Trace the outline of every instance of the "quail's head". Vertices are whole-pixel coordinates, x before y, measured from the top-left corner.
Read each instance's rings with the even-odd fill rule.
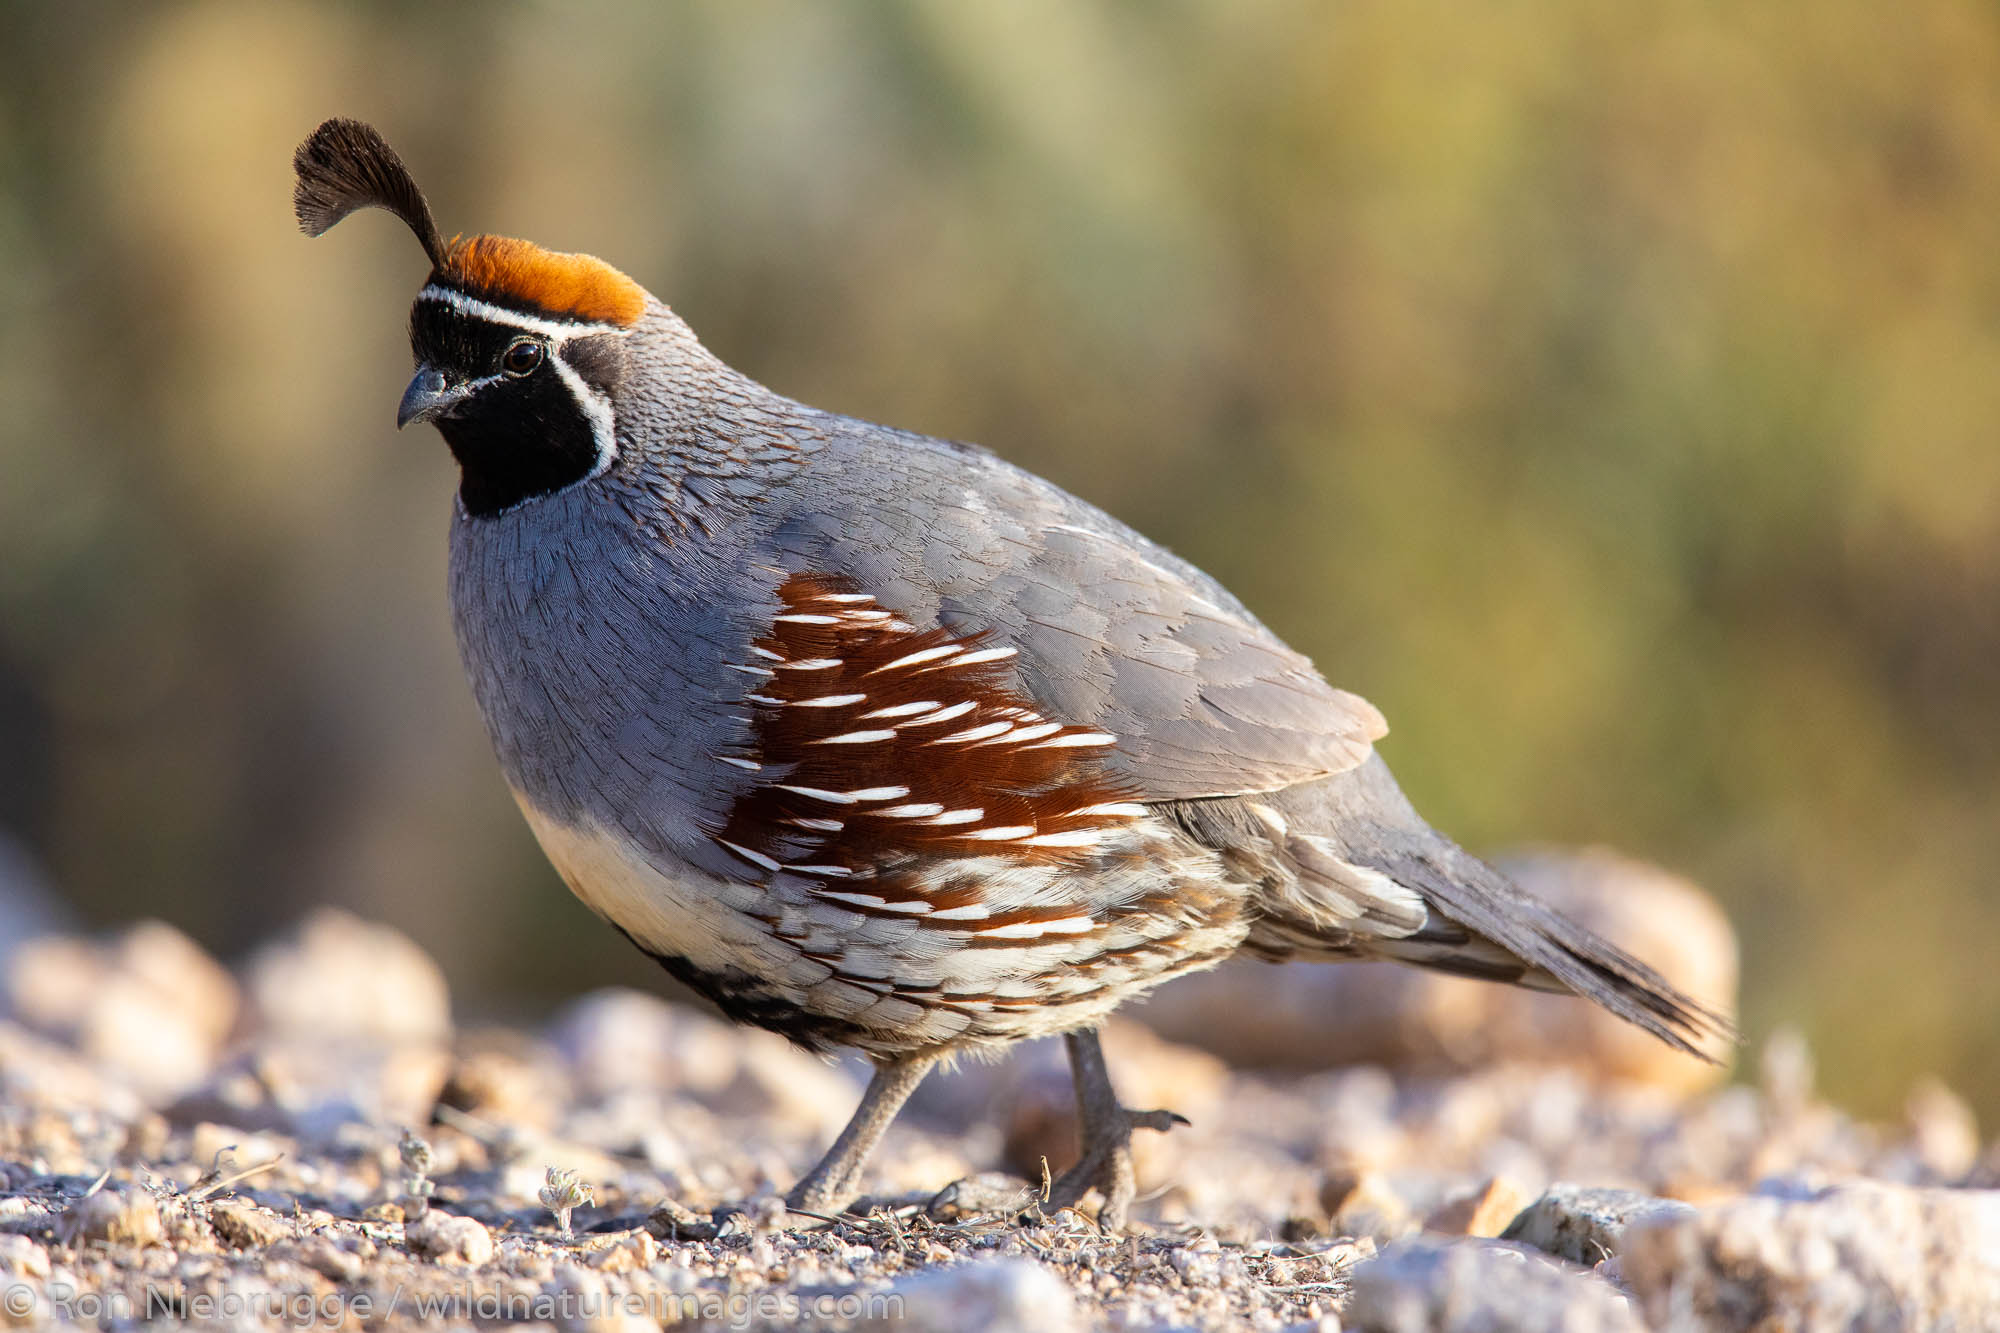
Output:
[[[636,282],[593,256],[551,252],[526,241],[487,234],[444,242],[421,190],[399,158],[375,130],[359,121],[336,119],[325,123],[297,150],[295,205],[301,228],[316,237],[355,210],[378,206],[404,220],[422,245],[432,268],[412,307],[410,329],[416,370],[397,410],[398,426],[427,421],[438,428],[462,469],[461,503],[472,517],[492,515],[602,473],[616,460],[617,393],[628,371],[627,335],[646,313],[648,296]]]

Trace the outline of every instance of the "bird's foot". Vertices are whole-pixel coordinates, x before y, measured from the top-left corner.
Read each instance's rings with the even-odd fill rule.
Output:
[[[1108,1113],[1086,1118],[1082,1133],[1082,1156],[1051,1183],[1042,1206],[1047,1210],[1075,1207],[1094,1187],[1102,1198],[1097,1221],[1105,1231],[1123,1231],[1136,1190],[1130,1138],[1135,1128],[1164,1133],[1177,1125],[1189,1125],[1188,1119],[1167,1110],[1134,1111],[1119,1105]]]

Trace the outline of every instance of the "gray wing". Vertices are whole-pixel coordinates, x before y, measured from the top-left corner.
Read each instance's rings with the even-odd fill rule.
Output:
[[[1307,659],[1284,644],[1214,580],[1106,514],[982,451],[872,427],[852,442],[860,466],[839,471],[881,482],[866,496],[848,493],[839,504],[796,515],[779,529],[773,559],[789,572],[809,570],[847,578],[922,629],[936,624],[1015,647],[1020,685],[1048,717],[1103,729],[1119,738],[1108,767],[1150,801],[1266,792],[1346,771],[1366,760],[1387,724],[1367,700],[1329,685]]]

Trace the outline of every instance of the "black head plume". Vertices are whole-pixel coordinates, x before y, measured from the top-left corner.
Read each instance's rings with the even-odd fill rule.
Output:
[[[337,117],[323,122],[298,148],[293,159],[296,173],[295,210],[302,231],[316,238],[354,211],[373,206],[393,212],[416,234],[435,270],[446,267],[447,251],[424,196],[400,158],[375,129],[361,121]]]

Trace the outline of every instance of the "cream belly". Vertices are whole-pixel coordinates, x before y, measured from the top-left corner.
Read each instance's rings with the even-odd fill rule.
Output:
[[[744,888],[718,879],[679,878],[665,873],[623,838],[592,823],[567,825],[542,812],[524,793],[514,789],[514,798],[546,855],[575,896],[596,915],[628,934],[642,948],[654,954],[683,958],[707,972],[731,967],[755,971],[770,965],[768,937],[728,902]]]
[[[578,899],[735,1019],[780,1031],[808,1046],[852,1045],[879,1054],[964,1043],[1003,1042],[1090,1025],[1126,998],[1174,974],[1211,965],[1239,945],[1247,928],[1229,894],[1176,896],[1176,911],[1135,909],[1109,913],[1101,931],[1004,938],[1005,947],[971,947],[976,919],[944,929],[915,917],[860,913],[820,893],[663,869],[619,834],[588,821],[572,824],[553,818],[516,790],[516,801],[545,852]],[[1061,868],[1019,868],[992,857],[990,893],[1045,898],[1065,887]],[[1130,900],[1154,884],[1161,857],[1139,859]],[[1193,889],[1213,864],[1210,853],[1183,857]],[[1194,899],[1222,908],[1212,916],[1192,908]]]

